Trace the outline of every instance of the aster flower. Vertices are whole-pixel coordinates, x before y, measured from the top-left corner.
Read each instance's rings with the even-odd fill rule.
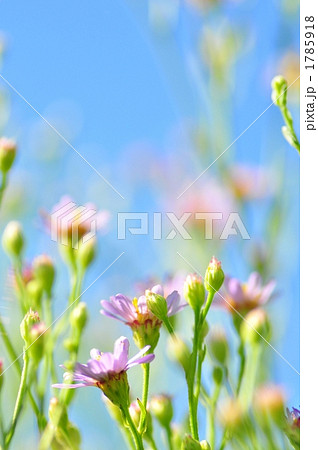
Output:
[[[132,300],[121,293],[111,297],[109,301],[103,300],[101,302],[102,307],[101,314],[114,318],[123,322],[130,326],[133,332],[134,339],[139,348],[149,345],[154,349],[157,344],[159,337],[159,330],[163,322],[155,316],[149,309],[147,305],[147,295],[151,294],[158,294],[166,299],[167,307],[167,316],[170,317],[183,309],[187,303],[181,303],[179,293],[175,290],[165,298],[164,295],[163,286],[157,285],[150,290],[146,290],[145,295],[140,296],[139,299],[135,298]]]
[[[75,388],[91,386],[95,386],[101,389],[106,396],[115,404],[120,407],[128,407],[129,403],[129,386],[126,373],[128,369],[139,364],[149,363],[155,358],[154,354],[144,354],[151,348],[148,345],[141,350],[132,358],[128,360],[129,343],[128,339],[122,336],[115,341],[113,353],[103,353],[96,349],[92,349],[90,353],[91,359],[85,364],[76,363],[72,377],[75,384],[56,384],[52,387],[61,388]],[[69,379],[69,373],[65,373],[64,377]]]
[[[287,407],[286,411],[287,415],[287,420],[286,433],[291,443],[295,449],[299,449],[300,447],[300,411],[297,409],[293,407],[291,412]]]
[[[239,311],[246,312],[257,307],[265,305],[269,300],[276,285],[274,279],[265,285],[263,285],[261,276],[256,272],[252,272],[246,283],[242,283],[238,279],[226,276],[224,281],[224,285],[222,295],[226,301],[226,304],[220,295],[219,298],[232,313],[234,309]]]

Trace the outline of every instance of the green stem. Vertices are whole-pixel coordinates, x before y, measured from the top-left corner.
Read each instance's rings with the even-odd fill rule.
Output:
[[[240,391],[239,396],[242,403],[243,407],[248,408],[251,404],[257,377],[258,366],[262,348],[259,343],[256,343],[250,347],[246,362],[244,374]]]
[[[8,448],[14,434],[19,416],[21,412],[23,404],[24,397],[27,389],[27,381],[29,361],[28,352],[24,350],[23,360],[24,358],[24,363],[22,372],[21,377],[20,384],[16,401],[12,421],[11,426],[6,436],[5,443],[5,447]]]
[[[169,450],[173,450],[172,433],[172,431],[169,423],[165,428],[167,438],[168,446]]]
[[[215,448],[215,419],[217,402],[219,398],[221,390],[222,385],[221,383],[216,385],[214,391],[210,406],[209,415],[210,420],[209,421],[210,425],[209,432],[209,442],[211,446],[211,449],[214,450]]]
[[[121,410],[125,421],[130,431],[133,438],[136,450],[144,450],[144,448],[141,436],[138,431],[132,418],[131,419],[130,413],[128,407],[121,407]]]
[[[201,313],[201,317],[200,322],[202,326],[204,322],[211,306],[214,296],[216,291],[209,291],[205,306],[204,307]]]
[[[189,414],[189,418],[191,434],[194,439],[199,440],[198,425],[197,417],[196,412],[194,390],[194,383],[196,372],[197,361],[198,355],[198,348],[199,326],[199,321],[200,317],[199,313],[195,312],[194,334],[193,341],[193,348],[191,356],[190,365],[187,376],[188,392]]]
[[[240,358],[240,365],[239,370],[238,381],[236,390],[236,394],[239,395],[243,378],[245,367],[246,360],[245,351],[245,345],[240,335],[240,343],[238,349],[238,354]]]
[[[7,350],[9,356],[12,362],[14,362],[14,366],[17,371],[19,376],[21,376],[21,369],[18,356],[15,350],[8,334],[0,316],[0,333]],[[30,389],[29,388],[28,393],[30,402],[38,421],[39,428],[40,430],[40,424],[44,423],[44,417],[41,417],[41,413],[35,400]]]
[[[2,203],[4,193],[7,185],[7,172],[2,172],[2,180],[0,188],[0,208]]]
[[[150,370],[150,364],[148,363],[146,364],[142,364],[143,372],[143,386],[142,399],[142,403],[144,407],[144,410],[147,411],[147,405],[148,399],[149,386]],[[146,420],[147,412],[146,413],[146,414],[141,414],[138,429],[141,434],[143,433],[146,421]]]

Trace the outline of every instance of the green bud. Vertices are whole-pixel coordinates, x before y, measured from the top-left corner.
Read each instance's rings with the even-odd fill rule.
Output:
[[[221,367],[217,366],[213,368],[213,376],[214,382],[218,385],[220,385],[222,383],[223,377],[223,369]]]
[[[270,337],[270,324],[268,316],[265,310],[260,308],[256,308],[252,310],[245,316],[245,320],[241,322],[240,332],[242,339],[247,343],[253,345],[261,342],[264,337],[267,341]]]
[[[221,266],[221,262],[219,261],[214,257],[212,257],[205,274],[205,287],[207,291],[214,293],[218,291],[221,287],[223,283],[224,279],[224,273]]]
[[[4,249],[9,256],[15,258],[20,257],[24,246],[24,238],[21,225],[18,221],[10,221],[7,225],[3,233],[2,240],[2,244]]]
[[[88,317],[87,308],[86,304],[84,302],[80,302],[73,310],[71,313],[70,318],[70,322],[72,327],[76,329],[80,332],[83,330],[87,322]]]
[[[15,159],[16,153],[16,143],[14,140],[3,137],[4,138],[0,138],[0,170],[4,173],[8,172],[10,169]]]
[[[40,322],[41,323],[36,323],[31,326],[29,333],[28,339],[30,343],[29,345],[28,352],[30,353],[30,357],[38,364],[42,358],[44,354],[47,329],[44,323]]]
[[[43,294],[43,288],[41,283],[37,280],[33,279],[26,284],[26,288],[27,294],[29,301],[30,307],[36,309],[40,308],[42,296]]]
[[[78,260],[83,269],[87,269],[94,259],[96,254],[96,239],[92,238],[87,241],[83,243],[83,242],[80,243],[77,255],[78,256]]]
[[[200,442],[194,439],[193,439],[191,435],[186,435],[182,442],[181,450],[201,450],[201,446]]]
[[[153,293],[150,291],[146,291],[146,295],[147,305],[148,309],[152,312],[152,314],[156,316],[159,320],[164,321],[166,320],[168,311],[167,304],[167,303],[164,297],[158,294]]]
[[[208,343],[208,349],[212,357],[215,361],[223,366],[226,364],[228,358],[229,352],[229,348],[228,343],[225,332],[222,327],[216,327],[212,329]]]
[[[271,86],[272,84],[272,101],[278,106],[283,106],[286,104],[287,90],[287,82],[285,78],[281,76],[275,76],[272,81]]]
[[[72,338],[67,338],[63,341],[63,345],[66,350],[70,353],[77,351],[78,347],[78,343]]]
[[[52,259],[46,255],[40,255],[34,259],[33,264],[33,270],[34,278],[38,280],[41,283],[44,290],[50,298],[52,291],[52,287],[54,282],[55,274],[55,270]]]
[[[27,312],[20,325],[20,333],[22,338],[27,346],[28,346],[33,342],[30,338],[30,332],[33,325],[39,323],[40,319],[38,313],[30,309],[29,312]]]
[[[157,395],[151,398],[150,407],[151,411],[161,425],[161,426],[165,428],[169,426],[172,420],[173,416],[173,407],[171,397],[162,393],[161,395]]]
[[[186,374],[189,368],[190,358],[190,351],[186,343],[178,336],[169,336],[168,343],[168,351],[170,358],[178,362],[183,368],[185,372]]]
[[[186,277],[184,288],[184,295],[191,308],[196,311],[196,310],[200,310],[203,305],[205,301],[205,290],[203,282],[201,277],[195,274],[191,274]]]

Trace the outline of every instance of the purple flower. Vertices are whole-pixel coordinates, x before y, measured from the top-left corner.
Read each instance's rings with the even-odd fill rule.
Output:
[[[134,328],[136,326],[141,325],[148,321],[158,322],[158,320],[151,312],[148,308],[146,297],[148,292],[150,292],[164,296],[163,288],[159,285],[155,285],[150,291],[146,291],[144,295],[140,296],[139,299],[135,298],[132,300],[122,294],[118,294],[115,296],[110,297],[110,301],[102,300],[101,302],[102,308],[101,313],[109,317],[122,321],[130,326]],[[168,310],[168,316],[172,316],[184,308],[188,304],[180,302],[180,294],[176,291],[174,291],[165,298]]]
[[[150,345],[153,350],[158,343],[162,321],[151,312],[147,305],[147,294],[154,293],[164,297],[167,303],[167,315],[172,316],[184,308],[187,304],[181,302],[179,293],[175,290],[165,298],[163,289],[160,285],[156,285],[151,290],[147,290],[144,295],[140,296],[139,299],[135,298],[132,300],[122,294],[111,297],[109,301],[103,300],[101,302],[102,308],[101,313],[109,317],[114,318],[123,322],[130,326],[133,332],[133,337],[136,344],[140,349],[146,345]]]
[[[127,370],[136,365],[145,363],[149,363],[155,358],[154,354],[144,354],[151,348],[148,345],[141,350],[132,358],[128,360],[129,340],[125,337],[121,337],[115,341],[113,353],[103,353],[96,349],[92,349],[90,353],[91,359],[85,364],[76,363],[72,378],[75,384],[56,384],[52,387],[59,388],[75,388],[91,386],[99,387],[110,400],[119,406],[129,404],[129,387],[126,374]],[[64,378],[69,378],[69,373],[66,373]]]
[[[290,425],[294,428],[300,428],[300,410],[297,409],[293,407],[291,412],[288,408],[286,410],[287,414],[287,418]]]
[[[247,283],[241,283],[238,279],[226,276],[223,284],[222,295],[226,301],[225,306],[232,312],[234,307],[236,310],[246,312],[257,307],[262,306],[267,303],[271,296],[276,285],[274,279],[265,285],[263,285],[261,275],[254,271],[249,277]],[[220,295],[218,300],[224,301]]]

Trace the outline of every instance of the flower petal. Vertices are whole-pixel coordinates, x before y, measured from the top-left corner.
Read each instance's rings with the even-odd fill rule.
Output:
[[[118,373],[125,369],[125,368],[127,364],[128,360],[129,342],[127,338],[123,336],[120,337],[120,338],[115,341],[114,348],[114,363],[113,370]]]
[[[149,363],[154,360],[155,356],[154,354],[149,354],[137,359],[132,362],[131,361],[127,363],[126,370],[130,369],[130,368],[140,364]]]
[[[162,286],[158,284],[153,287],[152,286],[151,292],[157,294],[162,295],[160,296],[164,296],[164,290]]]

